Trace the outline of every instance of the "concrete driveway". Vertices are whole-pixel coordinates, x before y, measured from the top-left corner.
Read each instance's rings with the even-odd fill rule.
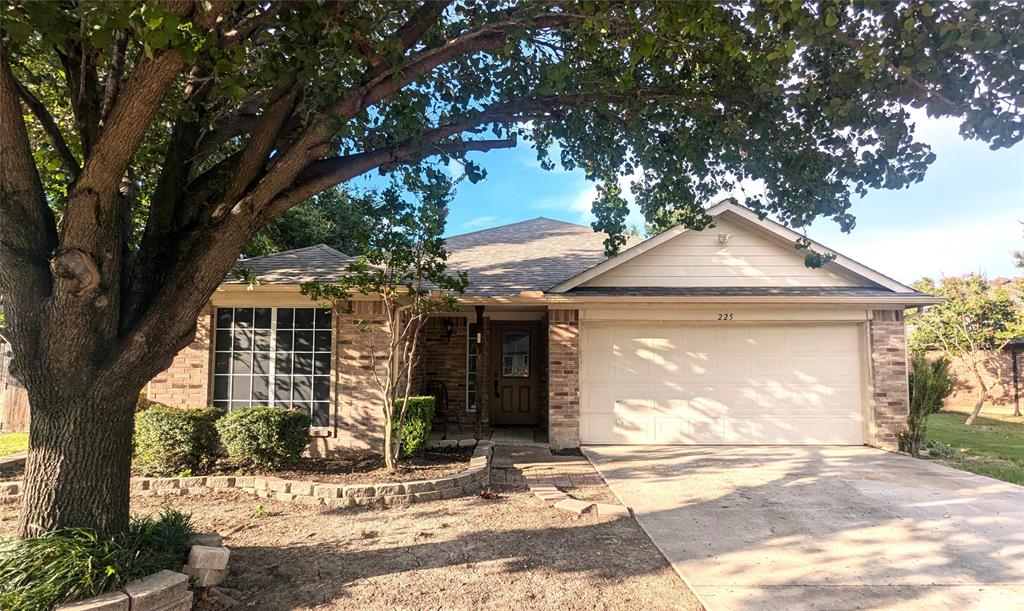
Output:
[[[912,458],[862,447],[677,447],[591,446],[583,450],[622,502],[633,508],[639,524],[709,609],[1024,609],[1024,488]]]

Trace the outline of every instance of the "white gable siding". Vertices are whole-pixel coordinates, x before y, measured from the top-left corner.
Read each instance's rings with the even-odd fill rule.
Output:
[[[701,232],[688,231],[586,282],[581,286],[594,287],[846,287],[866,285],[826,268],[814,269],[805,266],[803,255],[788,245],[784,246],[759,235],[753,230],[718,217],[715,227]],[[718,237],[723,233],[733,234],[725,244],[721,244]]]

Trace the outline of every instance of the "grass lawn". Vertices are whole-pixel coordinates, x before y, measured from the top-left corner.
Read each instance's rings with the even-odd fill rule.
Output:
[[[0,433],[0,457],[21,453],[27,451],[28,443],[28,433]]]
[[[946,465],[1024,486],[1024,418],[1015,418],[994,413],[993,417],[979,416],[971,427],[964,425],[966,413],[954,411],[946,411],[929,415],[926,437],[928,441],[939,442],[948,446],[954,451],[951,457],[941,459]]]

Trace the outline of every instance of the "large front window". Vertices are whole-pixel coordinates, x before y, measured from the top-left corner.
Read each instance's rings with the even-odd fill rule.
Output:
[[[312,414],[313,426],[328,426],[332,345],[332,317],[330,308],[218,308],[216,314],[214,381],[214,406],[227,409],[263,405],[306,409]]]

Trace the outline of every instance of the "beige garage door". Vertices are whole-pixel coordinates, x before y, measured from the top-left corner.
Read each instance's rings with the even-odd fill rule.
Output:
[[[861,366],[859,334],[857,325],[701,325],[584,323],[581,332],[581,438],[583,443],[602,444],[862,444],[864,439],[861,400]]]

